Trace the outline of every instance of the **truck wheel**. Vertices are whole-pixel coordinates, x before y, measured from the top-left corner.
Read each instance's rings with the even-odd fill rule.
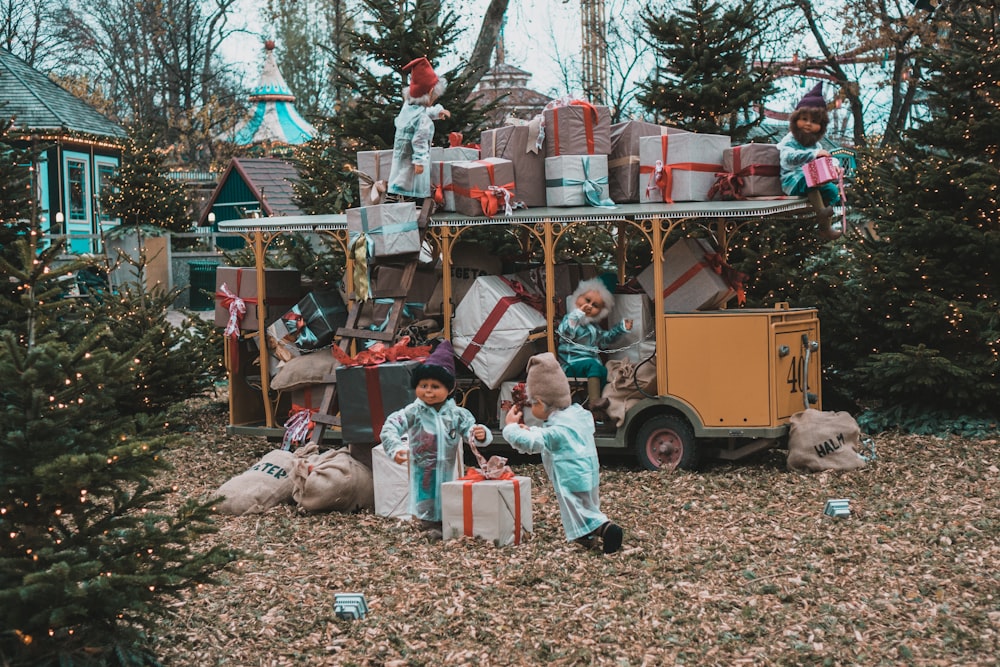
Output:
[[[643,424],[638,433],[636,444],[636,453],[640,465],[649,470],[671,470],[675,469],[692,470],[697,467],[699,455],[692,428],[686,420],[676,415],[659,415],[651,418]]]

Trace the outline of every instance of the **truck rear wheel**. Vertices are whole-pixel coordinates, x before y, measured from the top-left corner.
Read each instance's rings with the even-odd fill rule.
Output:
[[[699,456],[693,430],[688,422],[679,415],[656,415],[646,421],[639,430],[636,443],[636,453],[639,464],[647,470],[671,470],[675,469],[692,470],[697,467]]]

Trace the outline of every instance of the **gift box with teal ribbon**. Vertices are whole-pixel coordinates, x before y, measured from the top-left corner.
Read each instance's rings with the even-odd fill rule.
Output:
[[[596,207],[614,207],[615,203],[609,198],[608,161],[606,155],[565,155],[545,158],[546,194],[547,206],[554,207],[591,206]]]
[[[338,291],[331,290],[311,292],[307,295],[281,317],[281,322],[288,333],[294,336],[294,341],[297,347],[307,349],[314,349],[328,345],[333,339],[337,329],[346,325],[347,309]]]
[[[383,257],[410,254],[419,252],[420,246],[417,205],[412,202],[402,202],[347,209],[346,214],[351,249],[362,243],[367,250],[366,257]]]

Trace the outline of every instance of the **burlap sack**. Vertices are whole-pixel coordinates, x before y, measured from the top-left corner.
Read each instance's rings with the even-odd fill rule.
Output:
[[[327,511],[353,512],[365,509],[374,509],[374,492],[372,471],[362,463],[355,459],[346,448],[317,453],[316,444],[310,444],[300,450],[298,459],[292,473],[292,497],[303,510],[312,512]]]
[[[847,412],[826,412],[808,408],[791,416],[790,423],[787,464],[789,469],[796,472],[847,471],[864,467],[866,463],[860,455],[860,428],[855,419]]]
[[[296,460],[296,455],[289,451],[274,449],[249,469],[226,482],[217,490],[216,495],[225,497],[216,508],[220,513],[238,515],[261,513],[277,504],[292,501],[292,473]]]
[[[616,427],[622,426],[626,412],[648,394],[656,395],[656,373],[655,360],[637,364],[627,359],[609,360],[606,364],[608,372],[608,382],[602,392],[602,397],[609,399],[609,405],[606,411],[609,417],[615,421]]]

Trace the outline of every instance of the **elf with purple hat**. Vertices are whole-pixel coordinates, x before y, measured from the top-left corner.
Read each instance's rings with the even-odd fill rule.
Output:
[[[443,341],[434,350],[412,373],[411,384],[415,391],[416,400],[388,416],[381,430],[380,439],[387,455],[399,463],[409,460],[410,501],[409,510],[419,529],[432,539],[442,539],[441,484],[456,480],[456,461],[462,450],[463,438],[475,439],[477,445],[489,445],[492,441],[492,432],[484,426],[478,424],[470,411],[457,405],[450,395],[455,385],[455,367],[453,347],[449,341]]]
[[[403,91],[404,104],[395,121],[395,133],[392,162],[388,181],[387,192],[396,198],[421,200],[431,195],[430,176],[430,149],[434,134],[434,120],[449,118],[451,113],[435,102],[445,90],[447,82],[436,74],[427,58],[421,56],[404,66],[403,71],[409,73],[409,82]]]
[[[828,183],[808,189],[802,168],[804,164],[820,157],[830,157],[830,153],[821,147],[819,142],[825,135],[830,120],[820,81],[798,103],[789,120],[790,132],[778,142],[780,160],[780,174],[782,189],[788,195],[806,196],[816,211],[820,234],[826,240],[836,240],[842,233],[832,228],[833,205],[841,200],[836,183]]]

